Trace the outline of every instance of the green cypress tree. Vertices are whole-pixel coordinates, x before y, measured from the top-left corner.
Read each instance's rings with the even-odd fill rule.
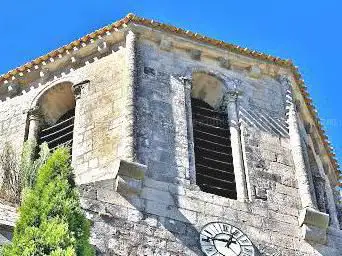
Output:
[[[75,186],[72,170],[70,163],[70,154],[67,148],[59,148],[51,155],[47,161],[38,171],[38,174],[35,185],[25,193],[22,204],[19,210],[20,216],[16,224],[12,243],[4,247],[3,252],[3,256],[38,256],[42,255],[61,256],[86,256],[94,255],[94,251],[89,243],[90,229],[88,220],[85,217],[80,207],[79,200],[79,196]]]

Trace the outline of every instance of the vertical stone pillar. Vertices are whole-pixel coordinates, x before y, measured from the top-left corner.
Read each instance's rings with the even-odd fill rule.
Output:
[[[288,124],[290,140],[292,156],[293,156],[294,163],[298,185],[302,206],[303,208],[310,207],[315,209],[317,208],[313,196],[310,191],[310,182],[306,168],[304,158],[299,126],[297,118],[296,107],[293,98],[292,86],[288,78],[283,75],[280,79],[281,84],[285,87],[286,91],[287,102],[288,118]]]
[[[133,31],[128,31],[126,35],[126,52],[127,74],[127,84],[125,92],[125,105],[123,109],[125,121],[123,127],[123,138],[122,157],[126,160],[131,162],[135,162],[136,158],[134,147],[134,93],[137,80],[136,78],[137,74],[136,63],[137,62],[136,55],[136,48],[137,36]]]
[[[196,183],[196,178],[195,161],[194,140],[193,132],[192,111],[191,102],[192,80],[189,78],[183,78],[183,82],[185,89],[185,102],[186,110],[187,126],[188,146],[189,168],[189,173],[187,174],[187,178],[189,178],[191,184],[195,185]]]
[[[29,124],[28,135],[27,140],[34,142],[36,142],[39,130],[39,126],[41,121],[41,113],[40,108],[39,106],[35,106],[28,111]]]
[[[246,179],[243,162],[242,155],[241,134],[237,109],[237,104],[238,92],[230,92],[225,95],[225,101],[227,112],[230,131],[231,139],[230,137],[231,143],[232,152],[234,171],[236,184],[237,196],[237,200],[244,201],[248,199],[248,196],[246,184]]]
[[[301,135],[299,127],[299,121],[297,118],[297,111],[293,96],[293,89],[290,80],[285,76],[280,77],[280,82],[286,90],[287,105],[288,113],[288,125],[290,140],[291,150],[294,163],[300,198],[301,199],[302,209],[298,218],[299,226],[301,226],[302,236],[304,240],[325,244],[327,238],[326,233],[329,223],[329,215],[318,211],[314,196],[310,190],[310,183],[309,174],[305,164],[303,149],[306,148],[302,144]]]
[[[89,80],[86,80],[80,83],[72,85],[72,89],[75,99],[75,108],[74,127],[74,133],[72,147],[72,152],[77,152],[77,147],[78,142],[75,135],[80,129],[79,124],[80,126],[80,120],[79,122],[80,114],[80,104],[79,100],[80,100],[82,95],[82,91],[87,83],[88,84],[89,84]],[[75,164],[75,160],[76,154],[73,153],[72,156],[72,163]],[[79,176],[78,178],[76,173],[76,180],[78,184],[79,182]]]
[[[333,191],[331,187],[330,182],[326,174],[325,177],[325,183],[327,202],[328,204],[329,214],[331,222],[331,226],[336,227],[334,228],[340,229],[340,225],[337,216],[337,211],[335,203]]]

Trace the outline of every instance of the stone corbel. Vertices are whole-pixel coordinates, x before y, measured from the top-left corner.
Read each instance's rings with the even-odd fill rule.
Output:
[[[199,60],[201,59],[201,55],[203,53],[199,50],[195,49],[190,49],[189,51],[190,57],[194,60]]]
[[[13,82],[9,83],[8,82],[7,87],[9,97],[12,97],[16,95],[20,92],[20,85],[17,83],[11,83]]]
[[[98,52],[100,52],[102,54],[109,51],[109,48],[106,41],[102,39],[100,40],[98,40],[97,43],[97,48]]]
[[[261,77],[262,75],[261,69],[256,65],[253,65],[248,69],[249,73],[248,73],[250,77],[257,79]]]
[[[323,213],[312,208],[308,207],[303,209],[300,213],[299,218],[299,226],[301,226],[302,236],[303,240],[310,241],[322,244],[325,244],[327,241],[327,234],[326,236],[328,226],[329,224],[329,214]]]
[[[231,64],[229,59],[224,57],[219,57],[218,60],[219,63],[222,68],[231,69]]]
[[[173,45],[172,46],[172,41],[170,39],[163,37],[160,42],[160,46],[159,44],[161,50],[169,51],[171,50]]]

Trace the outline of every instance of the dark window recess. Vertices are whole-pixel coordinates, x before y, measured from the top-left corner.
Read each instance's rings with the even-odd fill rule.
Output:
[[[229,126],[225,114],[219,112],[214,109],[208,104],[201,100],[192,98],[192,116],[193,124],[194,144],[195,156],[196,178],[197,184],[201,189],[202,191],[230,198],[236,199],[236,188],[231,149]]]
[[[52,150],[59,146],[72,146],[73,138],[74,119],[75,115],[75,109],[72,109],[67,112],[54,124],[41,130],[39,134],[39,144],[46,142],[51,150]]]

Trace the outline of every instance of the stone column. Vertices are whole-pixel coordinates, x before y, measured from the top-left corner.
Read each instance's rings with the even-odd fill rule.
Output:
[[[75,152],[77,152],[78,143],[80,143],[77,140],[78,136],[75,136],[75,134],[79,133],[77,132],[81,130],[79,126],[80,126],[80,122],[79,120],[81,111],[80,110],[80,104],[79,100],[81,99],[82,93],[83,90],[86,84],[89,84],[90,80],[86,80],[82,82],[77,84],[72,85],[72,88],[71,88],[75,98],[75,108],[74,127],[74,131],[72,147],[72,152],[74,152],[72,155],[72,163],[75,164],[76,164],[75,156],[76,156]],[[80,183],[79,177],[77,176],[77,172],[76,175],[76,182],[79,183]]]
[[[235,178],[236,183],[237,199],[240,201],[244,201],[248,199],[248,195],[246,185],[246,178],[245,174],[243,161],[242,157],[243,155],[241,141],[241,133],[239,123],[239,119],[237,109],[237,104],[238,92],[230,92],[225,95],[225,101],[228,118],[229,127],[230,129],[231,143],[233,162]]]
[[[127,84],[125,92],[125,105],[124,110],[125,122],[123,126],[123,135],[124,133],[123,141],[124,139],[122,150],[122,157],[128,161],[135,162],[136,158],[136,153],[134,149],[134,97],[134,93],[137,80],[136,78],[137,74],[136,63],[137,61],[136,56],[136,52],[137,36],[133,31],[128,31],[126,35],[126,52],[127,74]]]
[[[182,78],[185,89],[185,104],[186,110],[187,126],[188,146],[189,168],[189,173],[188,173],[186,178],[189,178],[191,184],[196,185],[196,180],[195,159],[194,143],[193,128],[192,113],[191,100],[192,82],[191,78]]]
[[[29,124],[28,135],[27,140],[34,142],[37,140],[38,133],[39,131],[39,127],[41,120],[42,115],[41,114],[40,108],[39,106],[35,106],[28,111]]]

